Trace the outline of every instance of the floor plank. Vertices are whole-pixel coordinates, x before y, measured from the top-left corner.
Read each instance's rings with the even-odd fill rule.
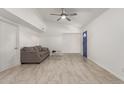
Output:
[[[65,55],[57,56],[51,56],[43,62],[40,64],[24,64],[20,66],[15,67],[2,72],[0,72],[0,83],[3,84],[40,84],[119,84],[124,83],[124,82],[119,79],[107,71],[103,69],[94,63],[88,60],[81,58],[83,57],[79,54],[63,54]]]

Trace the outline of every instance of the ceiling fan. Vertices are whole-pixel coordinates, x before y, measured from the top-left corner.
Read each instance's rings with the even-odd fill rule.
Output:
[[[70,14],[66,12],[64,8],[61,8],[61,12],[62,10],[61,14],[51,14],[49,15],[61,16],[56,20],[59,21],[61,19],[68,19],[66,20],[71,21],[71,19],[67,17],[72,16],[76,16],[78,14],[76,13],[70,13]]]

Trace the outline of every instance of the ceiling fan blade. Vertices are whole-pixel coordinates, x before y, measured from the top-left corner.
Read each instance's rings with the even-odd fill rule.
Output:
[[[49,15],[61,16],[61,14],[51,14]]]
[[[78,13],[74,13],[70,14],[67,15],[71,16],[76,16],[77,14]]]
[[[65,18],[69,21],[70,21],[72,20],[67,17]]]
[[[61,17],[56,20],[58,21],[62,18]]]

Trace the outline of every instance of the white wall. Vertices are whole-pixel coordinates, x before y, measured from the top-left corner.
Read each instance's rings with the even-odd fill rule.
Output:
[[[120,78],[124,80],[124,41],[123,43],[124,37],[124,9],[110,9],[104,13],[91,23],[87,26],[88,36],[88,57],[96,63],[103,67],[104,68],[110,71],[110,72],[114,74]]]
[[[32,26],[33,26],[39,29],[42,30],[42,28],[46,28],[46,26],[43,20],[42,19],[42,18],[36,9],[30,8],[3,8],[5,9],[0,9],[0,12],[1,16],[5,16],[8,19],[19,24],[19,33],[20,47],[27,46],[39,45],[40,43],[39,44],[40,40],[42,31],[40,33],[40,31],[38,32],[36,28],[35,30]],[[30,26],[25,24],[26,21],[29,24],[33,25],[31,26]],[[24,20],[25,22],[23,22]],[[45,32],[45,29],[44,30]]]
[[[56,50],[57,50],[62,52],[63,50],[63,40],[62,35],[41,35],[40,41],[40,45],[42,45],[43,47],[47,47],[51,50],[49,51]]]
[[[39,45],[40,44],[39,41],[40,43],[40,38],[42,38],[41,36],[43,30],[42,29],[42,28],[46,28],[46,26],[42,18],[36,9],[30,8],[3,8],[5,9],[0,9],[0,12],[1,16],[5,16],[8,19],[19,24],[19,33],[20,47],[29,46]],[[41,33],[38,29],[38,32],[36,28],[35,30],[34,27],[39,29],[42,30]],[[25,23],[26,21],[29,25],[25,24]],[[33,26],[29,26],[30,24]],[[25,22],[23,22],[24,20]],[[45,29],[44,30],[45,32]]]
[[[80,41],[81,43],[80,39],[81,41],[80,37],[81,39],[80,33],[76,34],[72,34],[74,33],[70,34],[63,34],[63,53],[80,53],[81,48]]]
[[[43,46],[48,47],[51,51],[54,50],[62,51],[62,42],[63,44],[62,39],[62,35],[63,31],[66,31],[64,27],[56,24],[51,24],[53,23],[49,24],[51,23],[47,23],[47,27],[46,32],[42,34],[40,42],[42,43],[39,43]]]
[[[40,44],[41,34],[42,34],[42,31],[41,32],[40,31],[36,29],[36,30],[34,28],[42,29],[43,26],[42,25],[45,25],[42,20],[40,20],[40,18],[38,17],[38,15],[35,16],[34,14],[37,14],[35,13],[33,14],[32,10],[29,9],[29,10],[26,9],[26,10],[24,9],[24,10],[23,9],[21,10],[19,9],[19,11],[16,10],[16,9],[10,9],[11,10],[12,14],[14,14],[14,15],[12,15],[10,16],[8,15],[8,16],[7,15],[8,13],[6,14],[6,11],[5,11],[1,13],[1,10],[0,12],[2,17],[3,16],[4,17],[5,16],[5,18],[3,19],[7,20],[15,24],[18,24],[19,25],[19,29],[18,29],[19,30],[19,35],[17,36],[17,39],[19,39],[19,41],[17,42],[20,46],[19,47],[21,48],[25,46],[34,46],[34,45],[39,45]],[[12,61],[12,60],[9,61],[2,61],[2,60],[7,60],[8,58],[7,56],[9,56],[9,55],[6,55],[7,58],[4,57],[2,57],[3,59],[1,59],[0,63],[1,63],[1,61],[2,61],[2,65],[0,65],[0,71],[8,69],[9,68],[13,67],[13,66],[21,64],[19,62],[21,61],[19,59],[20,58],[20,53],[19,52],[20,50],[18,49],[19,51],[18,51],[18,55],[17,56],[14,56],[15,58],[17,58],[18,61]],[[35,26],[35,27],[33,27],[28,25],[25,25],[25,24],[24,25],[22,21],[26,21],[24,23],[26,22],[28,23]],[[3,51],[8,51],[10,49],[10,46],[6,46],[7,47],[7,49],[4,48],[4,49],[1,48]],[[12,48],[13,50],[12,50],[13,52],[12,53],[8,53],[11,54],[10,56],[9,59],[15,59],[12,57],[12,53],[14,53],[14,51],[13,50],[15,49],[15,47]],[[6,41],[6,39],[4,39],[2,40],[3,43],[2,43],[2,45],[5,43],[6,44],[6,42],[8,42],[8,41]],[[22,21],[20,21],[20,18],[22,19]],[[8,29],[8,27],[4,27],[5,28]],[[16,12],[18,15],[16,15]],[[3,53],[2,56],[4,56]],[[18,17],[15,17],[18,16]],[[20,18],[17,18],[20,17]],[[26,11],[28,11],[26,12]],[[15,14],[14,14],[15,13]],[[16,15],[16,16],[15,15]],[[7,16],[7,17],[6,16]],[[19,19],[19,20],[18,20]],[[11,21],[10,20],[11,20]],[[20,23],[20,24],[19,23]],[[21,24],[22,23],[22,24]],[[23,25],[22,24],[23,24]],[[9,30],[8,30],[9,31]],[[7,33],[7,32],[6,32]],[[15,44],[16,45],[16,44]],[[7,49],[8,49],[8,50]]]
[[[51,50],[55,50],[63,52],[62,51],[62,46],[63,48],[62,41],[63,43],[62,36],[58,35],[60,36],[51,36],[47,37],[47,45],[50,49]]]
[[[41,35],[42,33],[35,31],[30,28],[20,25],[16,26],[18,27],[17,29],[15,32],[11,26],[10,24],[10,28],[7,24],[4,26],[0,24],[0,29],[1,29],[0,31],[1,35],[0,33],[1,37],[0,42],[2,45],[1,47],[0,45],[0,71],[1,71],[11,68],[15,66],[20,65],[20,49],[21,48],[25,46],[32,46],[39,45],[40,43]],[[16,53],[15,54],[15,49],[16,47],[20,47],[20,48],[18,48]],[[20,31],[19,32],[19,33],[16,34],[16,31]],[[17,41],[17,43],[16,43],[16,39],[20,41]],[[12,40],[7,40],[10,38]],[[15,40],[12,39],[14,38]],[[14,35],[15,33],[16,35]],[[17,35],[17,37],[15,36]]]
[[[73,38],[72,33],[74,36],[74,34],[78,35],[76,34],[80,34],[80,30],[77,28],[72,26],[72,27],[68,25],[67,26],[63,24],[61,24],[57,22],[58,23],[45,23],[47,24],[47,28],[45,33],[43,35],[42,33],[41,40],[41,45],[48,47],[50,50],[57,50],[63,52],[65,52],[65,50],[64,46],[65,48],[64,40],[66,39],[63,38],[63,34],[68,34],[70,37],[70,34]],[[73,49],[74,47],[71,49],[71,50],[66,52],[67,54],[67,52],[70,53],[78,53],[76,52],[80,53],[78,49]],[[71,47],[72,43],[71,43],[67,43],[70,44]],[[79,47],[78,44],[74,46],[76,46]],[[80,43],[80,38],[79,41]]]
[[[45,30],[46,26],[43,20],[42,19],[42,18],[36,9],[30,8],[4,8],[4,11],[5,9],[8,13],[9,12],[14,15],[20,18],[28,23],[41,30],[42,31],[46,31],[41,28],[44,28]]]
[[[19,33],[18,32],[18,25],[14,23],[9,20],[6,19],[2,17],[0,17],[0,45],[1,43],[0,48],[0,71],[2,71],[12,67],[16,66],[20,64],[20,59],[19,61],[20,55],[19,57],[20,52],[19,54],[19,48],[17,47],[19,47],[18,43],[19,41],[18,37],[17,37]]]
[[[27,27],[20,25],[19,30],[19,34],[20,32],[19,36],[20,44],[20,48],[24,47],[25,46],[32,46],[39,45],[40,44],[40,40],[41,36],[42,33],[35,31]]]
[[[53,50],[57,50],[62,52],[63,53],[80,53],[81,48],[80,41],[81,43],[80,38],[81,38],[79,33],[71,33],[67,34],[55,35],[50,35],[46,36],[48,35],[41,37],[40,44],[43,46],[47,47],[52,51]]]

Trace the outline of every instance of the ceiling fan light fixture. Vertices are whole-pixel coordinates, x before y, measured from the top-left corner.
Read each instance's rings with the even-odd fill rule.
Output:
[[[72,16],[76,16],[78,14],[76,13],[67,13],[64,8],[61,8],[61,13],[59,14],[49,14],[52,15],[58,16],[60,17],[56,20],[58,21],[62,19],[67,19],[65,20],[70,21],[72,20],[68,17]]]
[[[66,16],[64,15],[61,16],[62,19],[66,19]]]

